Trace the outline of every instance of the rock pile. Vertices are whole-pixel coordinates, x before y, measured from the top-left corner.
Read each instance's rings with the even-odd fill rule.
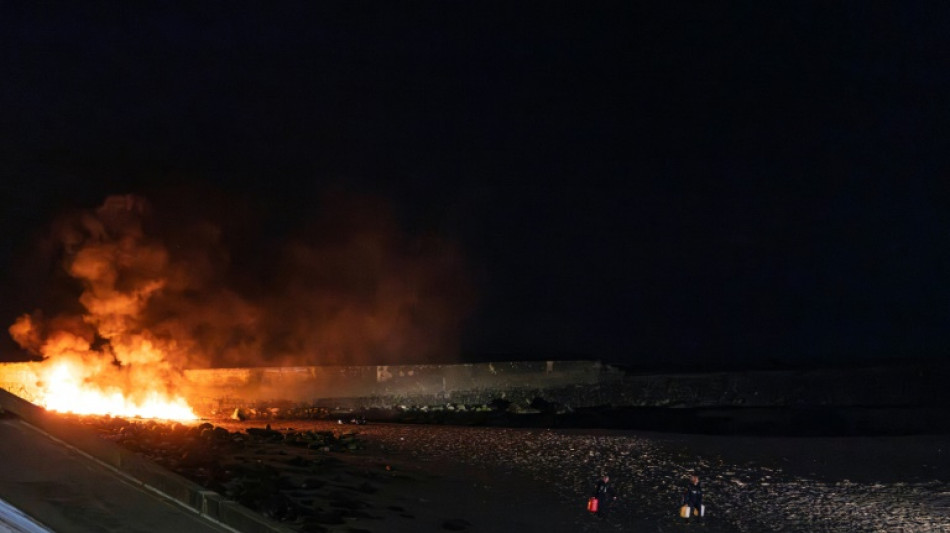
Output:
[[[325,482],[322,477],[333,475],[336,463],[331,454],[357,451],[362,447],[355,434],[349,431],[315,430],[300,431],[272,429],[269,424],[264,427],[248,427],[241,431],[233,431],[207,422],[193,425],[152,420],[131,420],[122,418],[85,416],[77,417],[80,422],[95,429],[103,439],[110,440],[147,458],[209,489],[217,492],[276,521],[296,524],[303,531],[320,531],[315,527],[304,528],[306,524],[340,522],[347,516],[358,512],[359,506],[346,501],[329,511],[314,504]]]

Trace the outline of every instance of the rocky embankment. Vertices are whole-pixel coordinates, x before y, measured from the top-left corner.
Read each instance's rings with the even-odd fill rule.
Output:
[[[323,408],[286,406],[276,407],[261,406],[236,408],[226,415],[232,419],[265,422],[285,420],[325,420],[349,422],[355,420],[396,423],[502,427],[549,428],[623,429],[680,433],[736,435],[811,436],[852,436],[942,434],[950,433],[950,426],[944,422],[950,418],[950,406],[919,407],[915,406],[853,406],[705,407],[691,408],[614,406],[610,405],[574,408],[535,397],[532,401],[519,404],[497,398],[492,404],[470,405],[451,403],[389,407]]]
[[[354,417],[379,422],[442,424],[507,427],[603,428],[714,434],[748,434],[794,436],[867,435],[900,435],[949,432],[950,398],[944,383],[950,378],[950,364],[934,362],[860,368],[730,372],[690,374],[640,374],[600,365],[596,379],[584,374],[591,383],[543,386],[524,374],[511,383],[498,378],[493,388],[449,389],[439,394],[376,395],[369,397],[326,396],[309,401],[263,400],[222,402],[207,415],[212,418],[238,417],[246,420],[289,419],[348,419]]]

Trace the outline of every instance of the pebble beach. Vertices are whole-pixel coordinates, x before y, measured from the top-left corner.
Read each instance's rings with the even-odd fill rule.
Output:
[[[803,438],[697,435],[611,430],[482,427],[389,423],[345,424],[330,420],[224,420],[204,422],[203,426],[170,430],[154,423],[98,420],[100,434],[214,490],[221,492],[298,532],[486,531],[555,532],[641,531],[782,532],[950,532],[950,437],[943,435]],[[678,517],[682,486],[691,472],[696,472],[704,483],[706,516],[701,520]],[[584,506],[599,473],[607,471],[615,483],[618,499],[604,517],[587,512]]]

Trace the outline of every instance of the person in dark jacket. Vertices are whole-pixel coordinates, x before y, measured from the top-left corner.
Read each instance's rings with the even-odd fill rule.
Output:
[[[690,519],[694,516],[702,516],[703,494],[702,486],[698,476],[694,474],[690,476],[683,495],[683,505],[690,506]]]
[[[612,504],[616,499],[616,494],[608,474],[604,473],[596,484],[592,496],[598,499],[598,514],[602,516],[606,514]]]

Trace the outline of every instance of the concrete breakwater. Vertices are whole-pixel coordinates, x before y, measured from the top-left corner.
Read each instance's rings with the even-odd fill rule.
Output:
[[[888,366],[853,369],[820,369],[804,371],[764,371],[681,374],[636,374],[596,361],[545,361],[439,365],[287,367],[186,370],[192,400],[227,404],[227,400],[303,403],[319,406],[364,407],[388,407],[400,405],[487,404],[499,398],[526,407],[538,399],[570,407],[619,406],[693,408],[718,407],[787,407],[920,406],[947,403],[946,385],[947,367],[934,371],[913,366]]]
[[[264,367],[240,368],[186,369],[177,376],[174,393],[184,396],[199,413],[213,415],[235,408],[262,405],[276,406],[352,408],[389,407],[402,405],[471,404],[490,403],[493,399],[511,397],[514,402],[533,394],[562,399],[570,397],[582,406],[610,400],[589,394],[609,384],[623,381],[623,371],[596,361],[549,361],[544,362],[503,362],[475,364],[416,365]],[[0,363],[0,387],[30,401],[37,401],[41,396],[41,362]]]
[[[850,432],[913,432],[938,430],[950,407],[945,386],[949,365],[896,365],[850,369],[819,369],[795,371],[762,371],[667,374],[635,373],[597,361],[524,361],[434,365],[327,366],[198,369],[185,370],[180,377],[180,391],[201,416],[219,417],[241,409],[256,416],[287,416],[359,411],[392,420],[451,422],[449,415],[468,423],[528,424],[622,427],[668,430],[687,428],[708,432],[779,432],[793,429],[799,433]],[[36,363],[0,364],[0,386],[30,401],[38,397]]]

